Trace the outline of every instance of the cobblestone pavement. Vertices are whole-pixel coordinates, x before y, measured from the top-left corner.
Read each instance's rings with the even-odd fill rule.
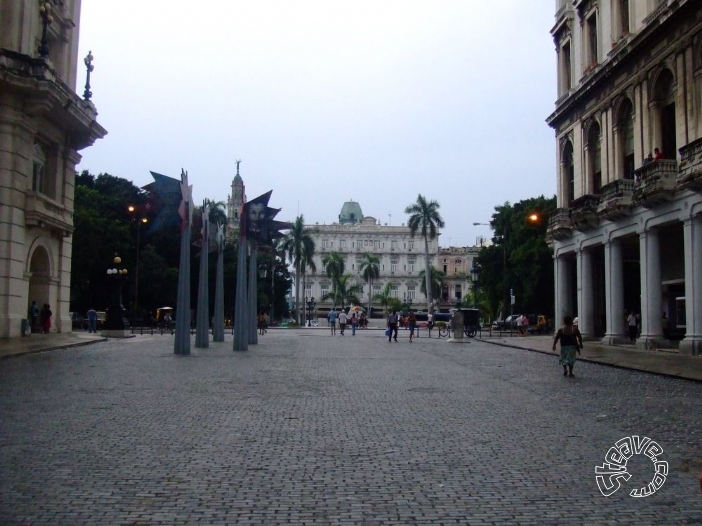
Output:
[[[554,356],[478,343],[452,345],[442,340],[422,338],[410,344],[402,330],[400,344],[388,343],[379,330],[331,337],[326,330],[271,330],[246,352],[233,353],[231,340],[193,351],[192,357],[174,357],[171,336],[142,336],[2,361],[0,373],[0,524],[331,524],[335,525],[432,524],[702,524],[702,496],[696,480],[702,460],[702,384],[584,363],[576,364],[576,378],[564,378]],[[630,435],[646,435],[660,444],[671,469],[665,484],[654,496],[630,498],[630,490],[644,486],[653,478],[653,464],[641,455],[628,462],[632,477],[614,496],[601,496],[593,473],[615,441]]]

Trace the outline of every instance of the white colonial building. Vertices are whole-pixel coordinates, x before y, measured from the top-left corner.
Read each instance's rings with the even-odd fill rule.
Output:
[[[106,130],[96,122],[97,112],[93,103],[76,94],[76,77],[85,75],[85,68],[78,69],[78,43],[81,0],[42,2],[34,0],[0,0],[0,268],[0,338],[20,336],[22,319],[26,319],[32,300],[39,305],[50,304],[53,314],[51,331],[70,332],[69,308],[73,221],[75,167],[81,158],[78,152],[106,134]]]
[[[345,272],[351,274],[353,282],[364,286],[364,292],[361,298],[364,306],[368,303],[368,285],[363,278],[359,266],[364,253],[371,252],[379,258],[379,278],[373,281],[372,296],[377,295],[389,282],[394,297],[418,310],[426,310],[426,296],[421,291],[422,283],[418,274],[425,269],[424,240],[418,233],[411,237],[409,228],[404,224],[397,226],[382,224],[372,216],[364,216],[359,203],[350,201],[343,204],[338,223],[309,226],[308,230],[315,243],[315,273],[306,272],[304,302],[314,297],[318,313],[323,315],[333,306],[331,301],[320,302],[319,298],[331,291],[331,282],[321,261],[332,251],[338,251],[345,259]],[[439,298],[433,298],[436,310],[447,311],[455,306],[472,287],[470,269],[481,247],[439,247],[439,236],[429,242],[430,264],[446,275]],[[379,314],[383,308],[375,301],[373,307],[375,315]]]
[[[642,328],[637,344],[644,348],[666,345],[679,338],[682,353],[702,354],[702,2],[691,0],[557,0],[555,24],[551,31],[558,56],[558,97],[555,110],[547,121],[556,131],[558,210],[549,220],[549,234],[554,248],[557,319],[567,314],[579,317],[580,331],[588,338],[600,337],[607,343],[626,339],[625,310],[641,312]],[[651,163],[643,160],[658,147],[661,157]]]

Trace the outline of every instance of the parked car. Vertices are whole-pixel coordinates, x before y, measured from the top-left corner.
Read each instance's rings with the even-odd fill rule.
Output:
[[[75,312],[71,312],[72,329],[77,330],[88,330],[88,319]]]

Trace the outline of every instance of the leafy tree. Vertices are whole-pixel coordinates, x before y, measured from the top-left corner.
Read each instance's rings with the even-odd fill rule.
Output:
[[[508,203],[496,207],[490,223],[494,231],[493,244],[480,250],[479,257],[481,263],[480,288],[487,296],[492,312],[501,311],[503,320],[509,312],[510,308],[509,288],[513,289],[516,299],[516,311],[545,314],[552,318],[553,310],[554,281],[552,251],[546,240],[547,228],[547,218],[556,207],[556,199],[541,196],[524,200],[512,205]],[[533,213],[538,220],[532,222],[529,218]]]
[[[300,321],[299,296],[300,288],[300,281],[303,271],[307,266],[307,262],[312,259],[315,251],[315,245],[313,239],[305,229],[304,219],[303,215],[299,215],[295,220],[288,234],[283,241],[282,248],[295,268],[295,308],[296,320],[299,325]]]
[[[123,265],[128,268],[130,281],[134,279],[134,273],[136,254],[136,233],[127,208],[130,203],[142,203],[143,199],[140,189],[128,181],[104,173],[95,177],[85,171],[76,177],[77,185],[75,189],[74,220],[71,284],[71,310],[85,312],[92,306],[101,311],[109,304],[109,288],[107,284],[106,270],[111,266],[113,257],[117,254],[122,258]],[[131,294],[131,289],[125,288],[124,293],[126,303]]]
[[[439,213],[440,204],[435,200],[427,201],[425,197],[419,194],[416,202],[410,205],[405,208],[405,213],[410,214],[408,221],[411,237],[414,237],[418,229],[424,239],[425,265],[425,269],[430,268],[429,244],[429,240],[433,240],[437,234],[437,228],[444,228],[444,222]],[[428,289],[427,300],[427,311],[431,310],[433,294],[429,281],[430,277],[429,274],[425,274],[425,290]]]
[[[361,274],[369,286],[368,299],[368,316],[370,316],[372,311],[372,287],[373,279],[379,279],[380,259],[376,255],[369,252],[366,252],[360,262],[359,267]]]

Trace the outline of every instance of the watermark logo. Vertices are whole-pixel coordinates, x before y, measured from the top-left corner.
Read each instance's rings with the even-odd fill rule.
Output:
[[[634,489],[628,494],[632,497],[646,497],[653,494],[662,487],[668,474],[668,463],[658,459],[663,454],[663,450],[659,444],[647,437],[634,436],[623,438],[616,442],[614,447],[609,449],[605,457],[605,463],[601,466],[595,466],[596,481],[599,489],[603,496],[608,497],[620,489],[622,479],[627,482],[631,477],[627,470],[627,462],[632,456],[642,454],[649,458],[653,462],[654,474],[650,483],[642,488]]]

